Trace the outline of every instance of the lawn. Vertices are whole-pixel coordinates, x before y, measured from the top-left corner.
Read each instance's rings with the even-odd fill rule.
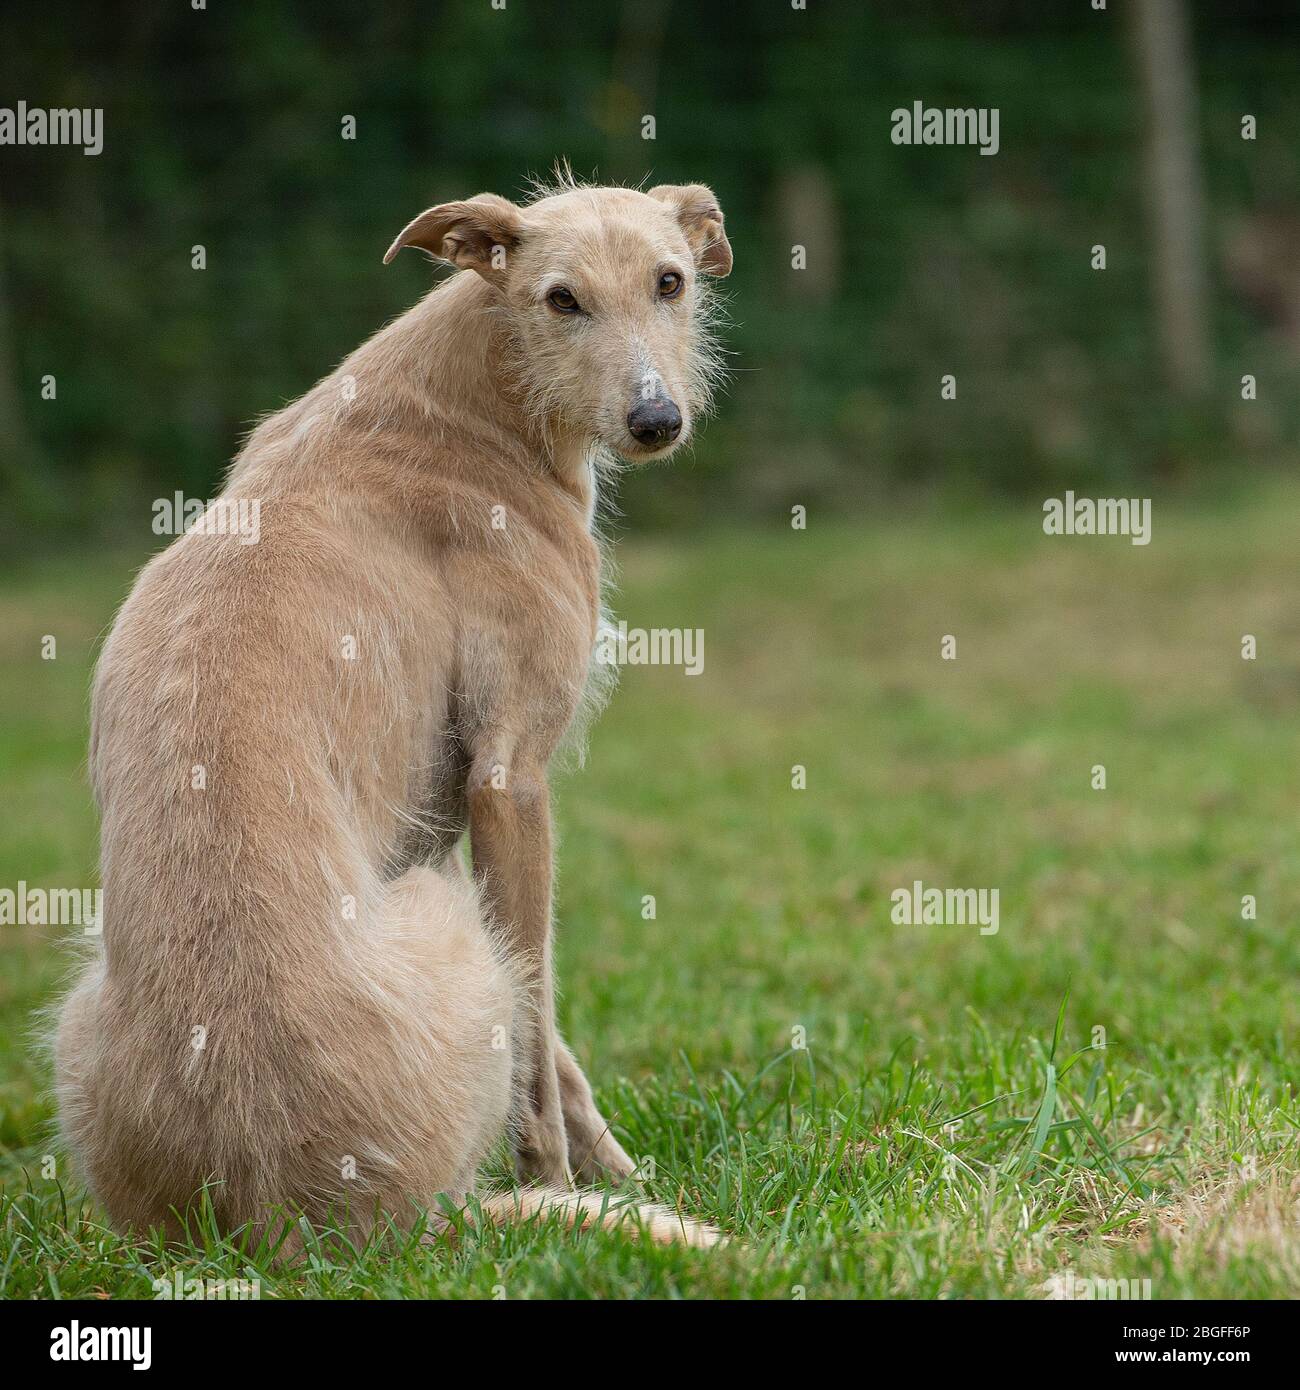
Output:
[[[1054,1279],[1150,1280],[1152,1297],[1295,1297],[1299,1292],[1296,1071],[1300,902],[1297,765],[1300,748],[1300,490],[1274,487],[1217,505],[1155,503],[1153,541],[1043,536],[1037,508],[885,516],[853,524],[813,515],[808,528],[621,541],[618,614],[632,626],[703,628],[704,673],[631,666],[607,710],[555,781],[561,864],[557,908],[562,1023],[629,1152],[654,1159],[644,1190],[744,1237],[718,1252],[649,1248],[623,1236],[535,1227],[463,1235],[455,1249],[407,1241],[275,1269],[197,1229],[182,1255],[111,1234],[62,1162],[47,1178],[51,1110],[31,1032],[71,959],[51,928],[0,926],[0,1291],[7,1296],[150,1296],[153,1278],[260,1279],[262,1297],[1043,1297]],[[0,585],[0,886],[92,884],[97,830],[83,770],[88,678],[95,648],[140,556],[87,556],[51,562]],[[999,930],[893,922],[890,894],[913,883],[999,890]],[[57,660],[40,659],[45,634],[57,637]],[[1245,633],[1257,637],[1258,659],[1241,659]]]

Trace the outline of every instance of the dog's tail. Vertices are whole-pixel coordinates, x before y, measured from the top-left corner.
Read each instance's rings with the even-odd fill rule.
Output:
[[[594,1226],[636,1234],[643,1233],[655,1242],[668,1245],[681,1244],[697,1248],[709,1248],[724,1242],[724,1235],[713,1226],[696,1221],[658,1205],[629,1201],[597,1192],[569,1193],[551,1189],[528,1187],[510,1193],[486,1194],[478,1198],[477,1207],[485,1220],[501,1225],[545,1219],[557,1213],[562,1224],[571,1228],[588,1229]],[[473,1206],[465,1213],[472,1218]]]

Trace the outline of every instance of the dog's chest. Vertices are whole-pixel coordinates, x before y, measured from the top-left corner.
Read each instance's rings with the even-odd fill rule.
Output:
[[[414,862],[436,862],[453,847],[468,826],[466,784],[476,756],[499,754],[544,769],[566,732],[593,703],[593,692],[605,686],[608,674],[592,661],[599,610],[598,555],[593,545],[558,558],[553,547],[516,551],[510,563],[493,565],[482,555],[467,556],[449,569],[449,596],[458,614],[456,648],[448,669],[431,672],[428,718],[421,721],[411,753],[411,773],[392,866],[399,871]]]

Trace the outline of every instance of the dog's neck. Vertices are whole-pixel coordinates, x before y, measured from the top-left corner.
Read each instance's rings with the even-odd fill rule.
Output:
[[[528,410],[521,392],[514,387],[509,348],[497,314],[498,302],[494,290],[475,273],[467,270],[446,281],[385,332],[397,332],[405,365],[426,393],[429,406],[451,425],[493,442],[503,457],[518,456],[522,463],[542,470],[560,489],[576,501],[590,526],[596,512],[597,492],[594,442],[556,420],[543,419]]]
[[[555,428],[551,432],[545,464],[563,487],[578,499],[585,516],[588,529],[592,529],[598,504],[598,475],[595,463],[597,452],[591,441]]]

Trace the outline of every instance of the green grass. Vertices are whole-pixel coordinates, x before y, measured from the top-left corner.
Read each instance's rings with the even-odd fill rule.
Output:
[[[52,929],[0,927],[0,1173],[5,1189],[0,1288],[7,1296],[149,1296],[153,1277],[261,1278],[263,1297],[1039,1297],[1052,1274],[1151,1280],[1154,1297],[1294,1297],[1300,1290],[1294,1221],[1300,881],[1295,770],[1300,749],[1300,491],[1281,490],[1211,509],[1155,504],[1153,544],[1042,536],[1036,511],[837,523],[815,515],[807,532],[730,533],[622,544],[619,614],[632,625],[705,629],[705,673],[633,667],[590,737],[586,766],[556,779],[561,836],[558,917],[562,1021],[626,1147],[655,1161],[644,1190],[745,1238],[721,1252],[652,1249],[617,1235],[534,1228],[463,1234],[458,1248],[391,1241],[345,1257],[326,1245],[293,1270],[235,1250],[197,1224],[193,1247],[180,1255],[112,1235],[65,1167],[43,1178],[51,1112],[29,1032],[70,962]],[[93,883],[96,826],[83,772],[87,681],[95,643],[130,580],[128,560],[94,557],[55,564],[0,587],[0,791],[5,806],[0,885]],[[999,888],[1001,930],[893,924],[889,893],[920,878],[928,885]],[[1242,634],[1258,637],[1259,660],[1240,659]],[[957,636],[958,660],[940,661],[940,638]],[[45,633],[58,637],[57,661],[38,658]],[[1241,896],[1257,897],[1258,920],[1242,921]],[[807,767],[807,790],[791,789],[793,765]]]

